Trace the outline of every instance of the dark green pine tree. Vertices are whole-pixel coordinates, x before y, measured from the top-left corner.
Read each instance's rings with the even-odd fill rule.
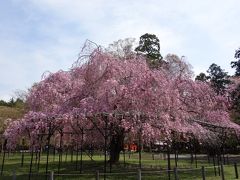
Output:
[[[234,54],[235,59],[238,59],[236,61],[232,61],[231,63],[231,67],[236,69],[235,74],[236,76],[240,76],[240,48],[235,51],[235,56]]]
[[[227,72],[224,71],[221,67],[214,63],[209,67],[209,69],[207,71],[210,81],[211,85],[218,95],[219,94],[224,94],[227,86],[232,82],[229,80],[229,76]]]
[[[211,78],[204,73],[200,73],[200,74],[196,76],[195,80],[199,81],[206,82]]]
[[[236,88],[231,94],[232,105],[231,107],[232,117],[236,123],[240,124],[240,84],[238,84]],[[232,61],[231,63],[231,67],[234,68],[235,68],[235,76],[240,76],[240,48],[238,48],[235,52],[234,57],[236,60],[237,61]]]
[[[231,94],[232,106],[231,104],[232,116],[233,118],[236,123],[240,124],[240,85],[237,86],[237,87]]]
[[[146,33],[140,37],[140,39],[138,47],[136,47],[135,51],[140,54],[142,54],[146,56],[148,61],[149,66],[153,68],[159,67],[161,64],[162,57],[160,53],[160,42],[157,36],[153,34],[150,34]]]

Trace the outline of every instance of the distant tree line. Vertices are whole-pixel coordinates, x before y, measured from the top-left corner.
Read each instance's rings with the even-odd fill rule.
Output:
[[[13,107],[22,107],[24,105],[24,101],[22,99],[18,98],[14,99],[15,98],[12,98],[8,101],[0,100],[0,106]]]

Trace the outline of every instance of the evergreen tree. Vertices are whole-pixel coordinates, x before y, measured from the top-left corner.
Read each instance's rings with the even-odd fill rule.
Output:
[[[236,76],[240,76],[240,48],[235,51],[235,56],[234,54],[235,59],[238,59],[236,61],[232,61],[231,63],[231,67],[236,69],[235,74]]]
[[[211,78],[204,73],[200,73],[200,74],[196,76],[195,80],[206,82]]]
[[[159,67],[161,64],[162,57],[160,53],[160,42],[157,36],[153,34],[150,34],[146,33],[140,37],[139,45],[135,50],[136,52],[144,55],[147,57],[149,66],[155,68],[155,67]]]
[[[209,75],[209,77],[211,85],[217,93],[218,94],[224,94],[225,92],[225,90],[228,84],[230,84],[231,81],[229,80],[229,76],[227,72],[226,72],[222,69],[221,68],[221,67],[214,63],[211,66],[210,64],[209,70],[208,68],[207,72]]]
[[[232,106],[231,107],[232,113],[232,117],[236,123],[240,124],[240,85],[238,85],[236,89],[231,93]]]

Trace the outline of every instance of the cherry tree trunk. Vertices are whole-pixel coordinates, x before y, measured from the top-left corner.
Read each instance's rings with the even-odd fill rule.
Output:
[[[123,151],[124,135],[120,133],[119,134],[113,135],[110,142],[110,157],[109,162],[113,164],[118,162],[120,157],[120,153],[122,149]]]

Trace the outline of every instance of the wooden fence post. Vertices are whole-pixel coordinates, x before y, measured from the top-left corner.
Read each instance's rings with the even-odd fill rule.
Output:
[[[99,171],[96,171],[96,180],[99,180]]]
[[[21,167],[23,167],[24,161],[24,151],[22,149],[22,154],[21,163]]]
[[[238,179],[238,174],[237,163],[235,161],[234,166],[236,179]]]
[[[50,174],[50,180],[54,180],[54,171],[51,171]]]
[[[137,175],[137,180],[141,180],[141,169],[139,167]]]
[[[221,165],[221,176],[222,178],[220,179],[225,180],[224,172],[224,168],[222,162]]]
[[[214,170],[215,176],[217,176],[216,168],[215,157],[215,153],[213,156],[213,160]]]
[[[13,178],[11,179],[16,180],[16,172],[17,171],[13,170]]]
[[[227,154],[227,163],[229,166],[229,154]]]
[[[176,168],[175,166],[174,171],[175,180],[179,180],[178,176],[177,167]]]
[[[202,179],[205,180],[206,180],[205,169],[205,167],[203,165],[201,171],[202,169]]]
[[[6,153],[4,149],[3,151],[3,155],[2,162],[1,171],[1,175],[3,175],[4,164],[5,160],[5,155]]]
[[[221,175],[221,165],[222,161],[220,164],[220,155],[216,155],[219,157],[217,157],[218,161],[217,164],[218,162],[218,171],[220,177]]]

